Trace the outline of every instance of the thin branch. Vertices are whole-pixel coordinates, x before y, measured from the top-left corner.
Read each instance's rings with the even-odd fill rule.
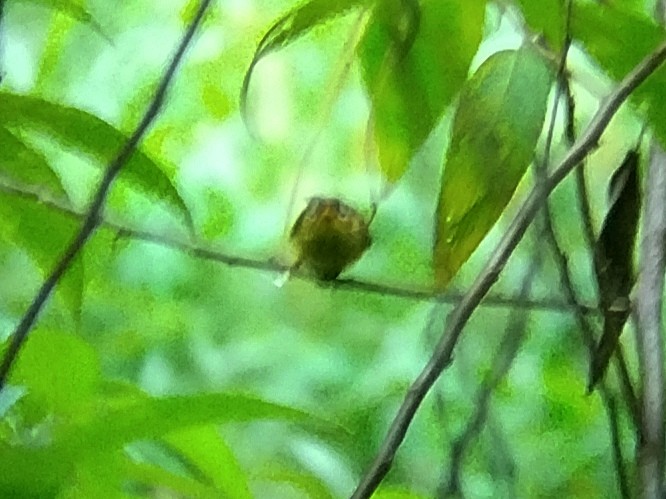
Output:
[[[664,244],[666,236],[666,154],[653,138],[645,187],[646,197],[643,220],[643,232],[640,257],[640,272],[638,281],[636,314],[637,318],[637,339],[643,398],[642,413],[642,438],[638,448],[642,498],[661,498],[663,494],[664,440],[664,345],[661,315],[665,265]]]
[[[617,403],[613,395],[607,394],[604,398],[610,426],[611,440],[615,467],[622,499],[630,499],[632,495],[629,485],[629,480],[624,460],[622,456],[621,443],[621,439]]]
[[[452,455],[448,481],[442,483],[443,488],[441,496],[449,496],[461,493],[460,478],[463,463],[466,452],[473,441],[477,438],[484,426],[488,415],[492,394],[511,368],[526,334],[529,314],[519,310],[514,310],[509,317],[499,350],[494,359],[492,367],[476,397],[475,410],[461,434],[452,445],[451,455]],[[531,262],[524,276],[518,296],[524,299],[529,298],[534,280],[542,265],[543,259],[543,253],[537,245]]]
[[[291,269],[286,265],[270,260],[261,260],[236,256],[164,235],[127,227],[100,217],[98,221],[99,225],[109,230],[116,232],[121,236],[153,244],[183,252],[200,259],[218,262],[233,267],[244,268],[261,271],[279,273]],[[343,290],[355,290],[400,298],[425,301],[438,301],[442,303],[455,304],[461,300],[463,293],[449,292],[442,295],[437,295],[429,290],[408,289],[389,285],[351,279],[339,279],[326,285]],[[549,298],[534,300],[522,300],[517,297],[498,295],[489,295],[483,300],[482,307],[510,308],[566,314],[571,313],[572,309],[569,304],[559,299]],[[9,181],[0,176],[0,192],[27,199],[76,219],[84,218],[85,214],[75,210],[65,202],[52,199],[23,186],[11,185]],[[292,270],[290,277],[320,283],[306,273]],[[594,305],[583,305],[583,313],[595,315],[600,312]]]
[[[81,228],[67,248],[54,268],[41,287],[13,334],[0,366],[0,391],[4,388],[11,368],[30,330],[36,321],[39,313],[60,279],[64,275],[99,223],[99,217],[110,188],[118,173],[134,152],[137,146],[162,108],[167,90],[173,77],[194,34],[201,22],[211,0],[201,0],[198,10],[182,39],[161,81],[145,114],[134,132],[115,158],[108,166],[93,199]]]
[[[593,255],[596,242],[596,237],[593,225],[592,212],[587,188],[585,172],[585,160],[575,170],[576,198],[578,202],[583,224],[583,232],[588,250]],[[618,344],[614,353],[621,386],[624,398],[629,408],[637,434],[640,434],[640,408],[621,344]],[[575,102],[567,75],[561,74],[558,82],[562,86],[566,104],[565,125],[565,138],[570,146],[574,145],[576,136],[575,125]],[[566,257],[560,249],[556,249],[556,255],[562,252],[562,256],[557,256],[561,274],[567,274],[566,282],[572,283]],[[587,325],[580,329],[586,337],[585,341],[589,348],[590,340],[595,341],[591,326]],[[569,294],[572,300],[577,301],[575,289],[571,288]],[[578,318],[579,325],[583,322],[587,322],[583,316]],[[607,415],[612,418],[610,408],[607,404]],[[606,400],[611,394],[605,393],[601,396]],[[621,482],[619,487],[623,490],[628,488]],[[623,474],[618,471],[618,477],[622,481]],[[590,358],[593,354],[593,348],[590,352]]]
[[[561,94],[565,96],[565,137],[571,148],[575,143],[575,104],[566,72],[566,62],[571,43],[570,25],[573,0],[567,0],[566,5],[565,36],[557,76],[555,96],[552,117],[544,150],[544,159],[543,164],[536,163],[537,180],[543,182],[546,175],[558,107]],[[542,212],[543,231],[553,254],[567,300],[576,311],[575,316],[584,342],[591,357],[596,345],[592,326],[584,315],[577,309],[578,299],[567,257],[559,241],[555,229],[550,204],[550,200],[546,199]],[[611,440],[618,485],[624,499],[628,499],[629,484],[624,460],[619,442],[619,422],[613,394],[605,383],[601,383],[600,390],[605,407],[611,433]],[[591,251],[594,247],[595,239],[591,219],[591,212],[586,191],[583,160],[576,170],[575,175],[577,183],[581,213],[583,218],[586,241]],[[637,434],[640,430],[639,407],[622,353],[619,347],[617,353],[625,397]]]
[[[639,85],[662,64],[666,56],[666,42],[662,42],[657,49],[640,62],[621,82],[611,94],[605,99],[585,131],[548,178],[544,184],[537,183],[521,206],[503,237],[493,252],[488,262],[459,304],[449,316],[446,327],[428,363],[410,387],[372,464],[362,478],[352,496],[354,499],[367,498],[374,492],[390,468],[397,451],[421,402],[443,370],[451,361],[453,350],[468,319],[498,278],[507,261],[548,196],[554,189],[595,147],[610,121],[622,104]]]

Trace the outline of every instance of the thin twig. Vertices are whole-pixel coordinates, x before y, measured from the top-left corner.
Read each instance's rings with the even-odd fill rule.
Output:
[[[546,200],[542,213],[545,237],[553,253],[564,292],[568,303],[577,311],[578,297],[568,259],[558,239],[554,224],[549,200]],[[565,72],[567,53],[571,43],[569,25],[571,13],[571,0],[567,4],[567,17],[566,36],[558,73],[555,105],[553,111],[553,118],[549,132],[554,129],[555,118],[560,93],[564,94],[567,106],[567,112],[565,116],[565,137],[572,147],[575,142],[574,119],[574,103]],[[627,375],[620,377],[627,382],[622,384],[629,411],[638,434],[640,423],[638,403],[631,384],[623,357],[620,350],[618,356],[620,371]],[[588,352],[592,355],[596,346],[594,329],[583,314],[579,312],[574,312],[582,338]],[[601,395],[611,431],[611,437],[615,436],[612,430],[619,425],[617,413],[610,404],[614,399],[611,391],[604,381],[600,386]],[[629,489],[622,451],[621,447],[613,445],[613,450],[619,489],[624,491]],[[541,165],[537,164],[537,174],[543,179],[547,170],[545,162]],[[583,219],[590,216],[583,206],[582,211]],[[576,169],[577,174],[583,170],[583,162]],[[550,145],[551,134],[546,140],[546,146]],[[580,200],[587,199],[586,194],[582,192]],[[594,244],[593,232],[590,232],[592,244]],[[589,227],[591,231],[591,223],[588,217]]]
[[[556,88],[552,115],[544,150],[544,160],[542,164],[536,163],[536,173],[539,181],[543,182],[547,174],[547,167],[561,94],[565,96],[565,138],[571,148],[575,143],[575,102],[572,95],[566,70],[566,63],[571,43],[571,28],[572,0],[567,0],[566,5],[565,36],[557,74]],[[556,233],[549,199],[546,199],[542,212],[542,223],[547,242],[553,253],[567,300],[576,311],[578,299],[567,257],[559,241]],[[614,462],[620,490],[625,498],[624,493],[629,490],[625,463],[619,443],[619,422],[613,394],[606,384],[602,382],[600,389],[610,426]],[[595,239],[591,221],[590,208],[587,195],[582,161],[576,169],[575,177],[577,181],[578,192],[587,244],[593,249]],[[617,349],[617,357],[623,381],[624,392],[634,425],[638,432],[640,425],[638,404],[628,374],[621,349]],[[592,326],[581,312],[574,312],[585,345],[591,357],[596,345]]]
[[[666,57],[666,42],[662,42],[658,47],[638,64],[603,102],[584,132],[551,174],[543,185],[537,183],[521,206],[503,237],[491,255],[489,260],[459,304],[450,314],[444,331],[428,363],[410,387],[372,464],[362,478],[352,496],[354,499],[367,498],[374,492],[390,468],[397,450],[404,438],[413,418],[423,399],[446,366],[450,363],[453,350],[468,319],[497,279],[505,264],[548,196],[554,189],[596,146],[602,134],[621,105],[638,86],[661,65]]]
[[[187,242],[168,236],[121,225],[100,217],[99,225],[124,237],[158,245],[186,253],[196,258],[217,262],[233,267],[244,268],[261,271],[279,273],[291,269],[288,265],[271,260],[261,260],[231,255],[222,251],[207,248],[192,242]],[[408,289],[389,285],[351,279],[338,279],[327,286],[342,290],[355,290],[387,296],[424,301],[438,301],[442,303],[457,304],[463,296],[460,292],[448,292],[441,296],[429,290]],[[552,298],[521,300],[517,297],[498,295],[489,295],[484,300],[481,306],[488,307],[509,308],[567,314],[572,312],[572,308],[564,301]],[[58,201],[33,191],[24,186],[11,185],[9,181],[0,176],[0,192],[30,200],[75,219],[83,219],[86,213],[80,213],[63,201]],[[308,274],[292,270],[290,277],[315,282],[315,278]],[[594,315],[599,313],[598,309],[591,305],[583,305],[583,313]]]
[[[576,195],[583,224],[583,233],[588,251],[593,255],[596,242],[596,237],[593,225],[592,212],[587,188],[585,172],[585,160],[575,170],[575,179]],[[618,344],[614,353],[623,395],[631,414],[637,434],[640,434],[640,408],[623,350],[622,345]],[[565,138],[570,146],[574,145],[576,136],[575,125],[575,102],[567,75],[562,74],[559,81],[562,86],[566,104],[565,125]],[[566,268],[566,273],[569,274],[567,258],[558,258],[561,272]],[[592,329],[589,325],[581,331],[586,335],[593,339]],[[570,295],[575,301],[575,291],[572,287]],[[618,469],[618,477],[622,481],[623,474]],[[621,490],[627,489],[626,484],[620,483]],[[610,408],[607,404],[607,415],[611,418]],[[586,318],[580,317],[577,322],[586,322]],[[605,401],[609,396],[609,392],[602,395]],[[590,359],[595,350],[590,350]],[[572,281],[570,277],[564,283]],[[589,343],[589,339],[585,339],[586,343]],[[560,249],[555,253],[561,253]]]
[[[642,437],[638,449],[641,484],[641,497],[648,499],[663,497],[664,463],[664,345],[661,315],[665,265],[664,244],[666,236],[666,153],[653,138],[645,187],[646,199],[644,208],[643,229],[640,257],[640,271],[637,288],[637,325],[636,329],[643,397],[642,412]]]
[[[527,321],[530,315],[520,310],[513,310],[508,320],[498,353],[494,358],[491,372],[487,376],[476,397],[475,410],[461,434],[452,445],[451,462],[448,479],[442,483],[443,488],[441,496],[449,496],[461,493],[460,476],[465,455],[470,444],[476,439],[483,428],[487,418],[492,394],[508,372],[516,357],[527,332]],[[524,276],[519,293],[519,297],[525,299],[529,298],[534,280],[542,265],[543,259],[543,253],[537,245],[531,262]]]
[[[167,90],[183,56],[209,5],[212,0],[201,0],[198,10],[182,39],[161,81],[145,114],[134,132],[115,158],[108,166],[93,199],[81,228],[64,252],[55,267],[42,285],[13,334],[0,367],[0,391],[4,388],[8,375],[15,360],[42,308],[60,279],[70,266],[99,223],[99,216],[111,186],[118,173],[131,156],[144,135],[161,110]]]

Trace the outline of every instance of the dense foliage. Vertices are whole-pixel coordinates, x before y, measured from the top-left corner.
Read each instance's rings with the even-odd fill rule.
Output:
[[[572,1],[548,0],[354,0],[213,1],[172,81],[163,105],[138,149],[124,163],[103,206],[98,226],[78,252],[40,311],[0,393],[0,497],[219,497],[320,498],[349,496],[373,460],[402,401],[442,335],[446,317],[481,270],[541,173],[562,159],[611,89],[665,38],[652,2],[640,0]],[[637,240],[639,193],[608,182],[629,151],[643,159],[648,139],[666,145],[666,71],[658,68],[618,112],[584,165],[592,233],[581,210],[581,184],[571,174],[549,197],[551,217],[536,220],[461,335],[452,360],[420,406],[388,474],[373,497],[620,497],[637,488],[635,452],[640,429],[621,369],[609,368],[600,390],[586,396],[591,349],[562,281],[563,260],[595,338],[633,284],[632,251]],[[106,169],[134,132],[200,3],[194,0],[8,0],[0,12],[0,332],[6,344],[81,227]],[[332,284],[298,271],[284,283],[284,269],[290,265],[289,229],[312,196],[338,197],[369,217],[372,246]],[[611,300],[599,299],[597,287],[609,265],[594,265],[601,243],[607,253],[622,245],[624,281]],[[636,392],[639,369],[630,323],[621,337],[628,375]],[[617,199],[629,197],[630,213],[617,221]],[[626,222],[619,243],[605,229]],[[552,222],[559,248],[545,236]],[[628,316],[625,308],[612,347]],[[568,50],[566,72],[561,66],[563,48]]]

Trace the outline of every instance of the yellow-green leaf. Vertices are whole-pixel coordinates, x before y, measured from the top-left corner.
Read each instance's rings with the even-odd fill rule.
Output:
[[[411,158],[437,124],[447,106],[458,92],[467,77],[470,62],[481,40],[485,10],[485,1],[473,0],[462,2],[455,0],[427,0],[420,5],[413,6],[411,1],[397,2],[391,1],[378,4],[360,49],[364,83],[371,97],[375,139],[378,149],[380,169],[389,182],[394,183],[404,174]],[[396,36],[404,19],[409,25],[396,46]]]
[[[535,147],[543,126],[553,74],[546,62],[531,47],[524,47],[519,50],[509,50],[496,53],[486,60],[463,89],[454,119],[451,142],[448,148],[436,216],[434,260],[437,288],[443,289],[493,226],[512,196],[521,178],[533,157]]]

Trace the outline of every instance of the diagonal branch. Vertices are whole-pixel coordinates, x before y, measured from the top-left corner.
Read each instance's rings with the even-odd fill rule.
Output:
[[[521,206],[505,234],[493,252],[488,262],[459,304],[448,317],[447,324],[431,358],[409,389],[374,460],[352,495],[353,499],[368,498],[374,492],[390,468],[398,448],[402,442],[414,416],[423,399],[446,366],[451,362],[453,350],[468,319],[498,278],[507,261],[548,196],[561,181],[595,148],[602,134],[621,105],[638,86],[666,60],[666,41],[662,43],[635,67],[603,102],[584,132],[544,183],[537,183]]]
[[[81,228],[64,252],[55,267],[42,285],[11,337],[0,368],[0,391],[4,388],[11,368],[30,330],[36,321],[39,313],[60,279],[65,273],[99,224],[99,217],[112,183],[124,165],[129,159],[163,106],[166,93],[185,52],[202,20],[211,0],[202,0],[195,16],[184,35],[158,87],[148,108],[139,124],[124,146],[107,168],[93,199]]]

